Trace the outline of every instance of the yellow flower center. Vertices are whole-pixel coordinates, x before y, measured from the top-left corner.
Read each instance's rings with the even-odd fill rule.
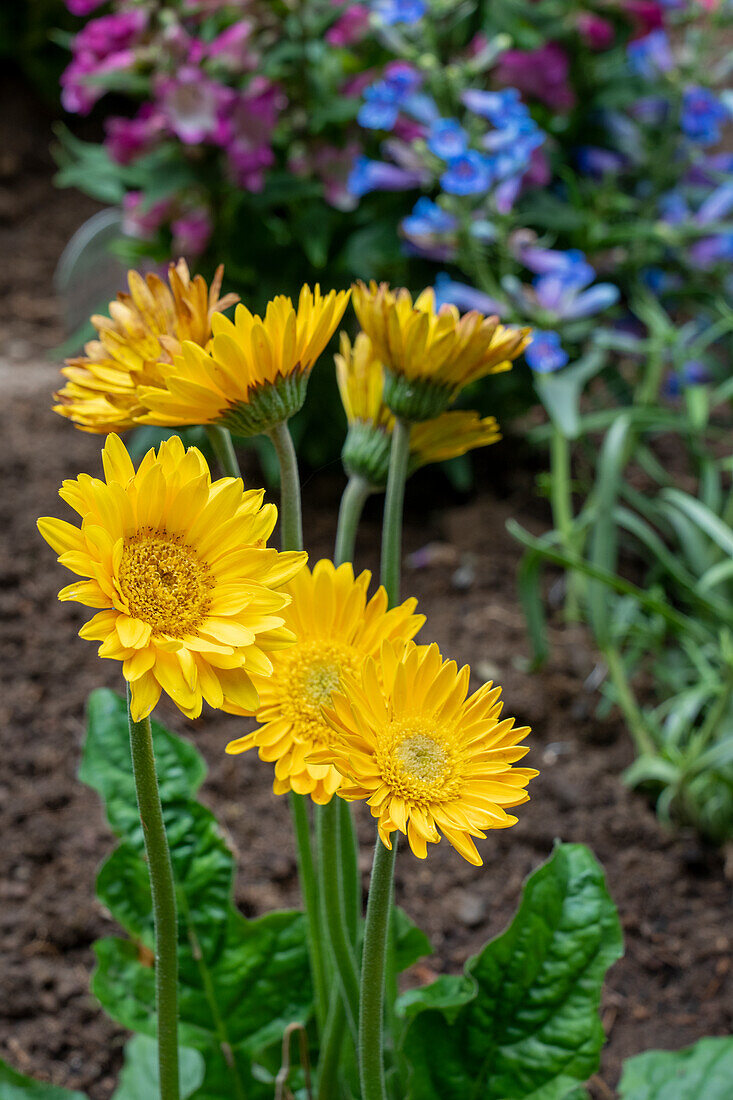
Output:
[[[459,780],[456,754],[449,740],[435,728],[431,721],[417,718],[412,720],[394,720],[387,728],[377,755],[384,780],[397,796],[411,802],[424,803],[447,800],[454,797]]]
[[[213,581],[207,564],[198,559],[191,547],[185,545],[177,537],[161,532],[133,536],[125,542],[119,572],[119,583],[121,591],[128,603],[130,616],[149,624],[154,635],[165,634],[181,637],[195,629],[208,612]]]
[[[281,703],[282,715],[291,721],[294,733],[298,740],[331,744],[332,732],[322,715],[321,706],[331,704],[333,694],[340,686],[342,673],[355,673],[357,669],[357,652],[347,644],[317,640],[299,644],[289,649],[284,657],[282,675],[278,676],[282,692]]]

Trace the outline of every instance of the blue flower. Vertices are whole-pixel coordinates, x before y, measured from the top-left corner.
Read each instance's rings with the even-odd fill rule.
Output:
[[[607,176],[616,175],[625,168],[625,159],[620,153],[595,146],[584,146],[577,150],[576,161],[580,172],[595,179],[601,179]]]
[[[693,267],[703,270],[707,270],[719,263],[733,263],[733,231],[709,237],[702,238],[696,241],[688,250],[688,258]]]
[[[432,124],[427,143],[429,150],[442,159],[449,160],[464,154],[467,150],[467,134],[460,124],[456,119],[440,119]]]
[[[405,101],[403,105],[403,110],[417,121],[430,126],[440,118],[440,112],[433,98],[425,93],[417,93],[409,96]]]
[[[690,386],[701,385],[711,381],[712,376],[705,364],[696,360],[690,360],[683,364],[678,372],[671,372],[666,376],[663,387],[663,392],[666,397],[672,399],[680,397],[683,391]]]
[[[424,196],[418,199],[411,214],[402,221],[402,228],[410,235],[418,235],[451,232],[457,228],[457,218],[425,196]]]
[[[394,127],[398,117],[400,107],[393,92],[384,81],[380,81],[364,90],[364,100],[357,114],[357,121],[363,128],[390,130]]]
[[[350,194],[360,197],[369,192],[377,190],[384,191],[395,191],[408,190],[418,186],[422,183],[423,177],[420,172],[406,170],[391,163],[371,160],[364,156],[360,156],[355,162],[348,179],[347,188]]]
[[[386,65],[383,76],[384,83],[391,91],[398,102],[402,102],[419,88],[423,81],[422,75],[409,62],[397,60]]]
[[[373,0],[372,9],[380,18],[385,25],[408,24],[413,24],[417,22],[425,15],[427,8],[426,0]]]
[[[549,249],[529,245],[522,248],[520,252],[520,258],[525,267],[539,275],[560,272],[570,274],[578,283],[589,284],[595,277],[595,270],[588,264],[584,253],[576,248],[565,251]]]
[[[684,133],[692,141],[699,144],[715,144],[720,140],[722,123],[728,118],[727,110],[714,94],[707,88],[700,86],[693,86],[686,89],[683,96],[683,104],[680,122]]]
[[[535,330],[532,339],[525,352],[526,360],[533,371],[544,374],[554,372],[565,366],[569,360],[569,356],[561,346],[559,333],[553,331],[541,330]]]
[[[501,316],[506,309],[506,305],[494,299],[473,287],[451,279],[446,273],[442,272],[436,276],[434,287],[436,310],[446,304],[452,304],[462,311],[469,311],[474,310],[486,316],[497,314]]]
[[[685,223],[690,218],[690,212],[689,207],[685,198],[679,191],[674,190],[661,195],[658,204],[660,219],[668,224],[673,225]]]
[[[461,96],[462,102],[472,113],[489,120],[495,126],[501,128],[516,120],[526,117],[528,113],[526,106],[522,103],[519,92],[516,88],[507,88],[500,91],[488,91],[476,89],[469,89],[463,92]]]
[[[661,29],[657,29],[643,37],[631,42],[627,49],[627,54],[631,71],[645,79],[652,80],[658,75],[669,71],[674,68],[675,60],[668,37],[665,31]]]
[[[443,190],[448,193],[462,196],[483,193],[487,191],[492,182],[493,176],[489,159],[474,150],[470,150],[464,154],[453,158],[448,161],[448,168],[440,178],[440,184]]]

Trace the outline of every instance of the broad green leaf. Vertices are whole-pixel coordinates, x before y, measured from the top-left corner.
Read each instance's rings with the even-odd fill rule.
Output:
[[[81,1092],[75,1091],[33,1080],[17,1072],[0,1059],[0,1100],[87,1100]]]
[[[625,1064],[619,1087],[620,1100],[730,1100],[733,1090],[733,1036],[718,1038],[704,1038],[692,1046],[679,1051],[647,1051],[628,1060]]]
[[[181,1043],[202,1053],[206,1069],[204,1083],[195,1093],[196,1100],[245,1095],[254,1100],[263,1094],[251,1075],[251,1057],[261,1048],[279,1039],[290,1022],[308,1020],[312,1002],[302,914],[278,911],[257,920],[247,921],[231,903],[233,859],[211,812],[192,798],[205,773],[200,756],[191,745],[153,724],[153,737],[163,808],[173,864],[179,920],[179,998]],[[98,895],[131,939],[103,939],[95,945],[98,961],[92,989],[107,1011],[124,1026],[152,1037],[155,1033],[152,905],[130,759],[126,704],[110,691],[95,691],[90,700],[88,734],[80,776],[104,797],[109,823],[122,842],[102,867],[98,879]]]
[[[432,946],[426,934],[418,927],[412,921],[401,907],[395,906],[394,911],[395,933],[395,967],[398,972],[406,970],[421,958],[432,953]]]
[[[578,1095],[578,1085],[596,1070],[604,1037],[598,1011],[605,970],[623,953],[620,925],[600,867],[590,851],[580,844],[559,844],[549,861],[527,880],[518,914],[508,929],[466,965],[466,979],[476,984],[476,994],[460,1009],[449,1008],[454,1021],[433,1006],[446,991],[444,982],[438,994],[428,987],[411,998],[408,1010],[415,1015],[405,1037],[404,1054],[411,1068],[409,1100],[563,1100]]]
[[[142,1100],[146,1097],[155,1098],[160,1092],[157,1046],[156,1041],[144,1035],[137,1035],[126,1044],[124,1065],[121,1072],[117,1088],[111,1100]],[[186,1100],[193,1095],[203,1082],[204,1076],[204,1065],[202,1055],[197,1051],[179,1045],[179,1066],[180,1100]]]

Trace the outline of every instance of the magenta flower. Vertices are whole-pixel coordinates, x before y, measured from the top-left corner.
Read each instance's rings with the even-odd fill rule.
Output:
[[[122,205],[122,230],[125,235],[136,239],[147,240],[151,239],[170,215],[172,205],[171,200],[165,199],[149,205],[146,202],[145,195],[140,191],[130,191],[125,194]]]
[[[74,38],[73,47],[73,56],[90,54],[99,62],[112,53],[129,47],[147,26],[147,13],[139,9],[111,14],[89,21]]]
[[[247,19],[242,19],[222,32],[207,45],[205,52],[208,57],[237,72],[254,70],[258,64],[258,58],[249,46],[253,28],[253,23]]]
[[[576,24],[581,37],[590,48],[596,51],[603,51],[607,49],[613,44],[615,37],[615,30],[613,24],[608,20],[591,12],[580,12],[577,17]]]
[[[355,3],[348,6],[326,33],[325,38],[328,43],[335,47],[347,47],[356,43],[365,36],[369,23],[369,9],[365,4]]]
[[[172,255],[176,257],[183,256],[189,258],[199,257],[205,251],[211,237],[213,226],[209,211],[202,206],[185,212],[171,223],[172,239]]]
[[[566,53],[557,43],[550,42],[542,47],[530,51],[508,50],[500,58],[496,72],[497,81],[502,85],[514,86],[527,96],[537,99],[555,111],[569,111],[575,104],[575,95],[569,83],[569,65]]]
[[[237,96],[234,91],[209,78],[195,65],[183,65],[175,76],[159,78],[154,85],[158,99],[158,104],[165,117],[168,127],[183,143],[192,145],[208,140],[214,140],[222,117]]]
[[[346,147],[341,148],[328,144],[317,149],[313,159],[315,174],[323,182],[326,201],[335,208],[344,211],[354,209],[358,200],[349,192],[347,184],[354,164],[362,149],[357,142],[351,141]]]
[[[100,76],[106,73],[124,71],[132,68],[137,60],[134,51],[126,49],[117,51],[100,61],[95,60],[90,55],[75,57],[63,73],[60,80],[61,88],[61,102],[65,111],[84,115],[88,114],[93,106],[105,93],[104,86],[89,83],[89,76]]]
[[[111,158],[119,164],[128,165],[139,156],[149,151],[156,143],[165,128],[165,118],[151,103],[145,103],[134,118],[110,117],[105,121],[106,136],[105,145]]]
[[[264,185],[264,170],[272,166],[275,160],[271,145],[272,134],[281,112],[287,104],[287,100],[281,89],[266,78],[258,76],[252,80],[248,89],[236,98],[231,108],[221,120],[217,129],[215,141],[225,147],[232,176],[238,185],[249,191],[261,191]]]
[[[106,1],[104,0],[65,0],[67,9],[74,15],[84,17],[88,15]]]

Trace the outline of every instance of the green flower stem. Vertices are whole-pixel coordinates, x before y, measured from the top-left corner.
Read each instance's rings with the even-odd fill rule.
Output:
[[[340,855],[338,802],[343,801],[335,796],[325,805],[317,808],[318,868],[322,886],[321,891],[326,920],[326,929],[335,960],[350,1028],[356,1040],[359,1005],[359,978],[356,960],[346,920],[342,883],[343,879]]]
[[[323,1036],[326,1026],[329,998],[328,984],[324,949],[325,943],[320,917],[319,893],[314,864],[306,796],[290,793],[290,803],[295,835],[299,877],[305,910],[309,954],[319,1032]]]
[[[128,711],[132,764],[151,886],[154,919],[157,1032],[161,1100],[179,1100],[177,977],[177,924],[175,887],[157,780],[150,719],[134,722],[130,709],[131,694],[128,685]]]
[[[400,587],[402,544],[402,528],[404,493],[408,470],[411,425],[397,418],[393,429],[389,471],[385,502],[382,538],[381,580],[386,590],[390,607],[394,606],[400,599]]]
[[[206,426],[206,431],[210,444],[223,471],[225,476],[239,478],[241,474],[230,431],[221,425],[213,424]]]
[[[550,487],[551,505],[554,525],[561,538],[563,548],[567,554],[575,554],[573,533],[574,523],[572,496],[571,456],[569,440],[553,422],[550,440],[550,462],[551,466]],[[576,588],[577,573],[566,573],[567,593],[565,611],[568,620],[575,621],[578,617],[578,604]]]
[[[303,545],[300,486],[296,452],[286,421],[282,421],[267,432],[276,452],[280,468],[281,486],[280,520],[281,530],[281,545],[283,550],[301,550]]]
[[[334,560],[336,565],[349,561],[353,562],[357,532],[364,505],[372,490],[368,482],[363,478],[357,475],[351,475],[342,496],[339,512]]]
[[[339,821],[339,866],[343,875],[342,892],[344,913],[351,943],[357,948],[360,921],[362,916],[361,881],[358,859],[359,848],[350,805],[344,799],[336,798]]]
[[[333,997],[331,1002],[321,1044],[318,1065],[318,1083],[316,1100],[334,1100],[339,1094],[338,1087],[341,1053],[345,1031],[345,1015],[341,998]]]
[[[394,870],[397,847],[397,834],[393,834],[392,850],[387,849],[378,837],[376,842],[365,925],[359,1016],[359,1069],[362,1100],[386,1100],[386,1091],[383,1052],[383,1024],[385,981],[385,963],[391,911]]]

